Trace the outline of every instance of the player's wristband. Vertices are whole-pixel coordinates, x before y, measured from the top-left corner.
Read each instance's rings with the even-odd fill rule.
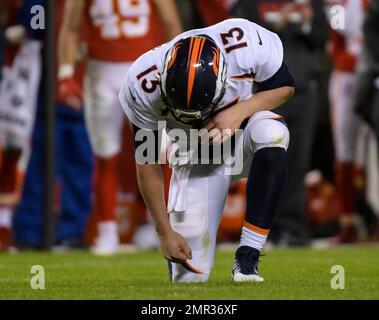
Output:
[[[73,65],[69,64],[64,64],[60,66],[58,72],[58,79],[61,80],[73,77],[75,72],[75,69]]]

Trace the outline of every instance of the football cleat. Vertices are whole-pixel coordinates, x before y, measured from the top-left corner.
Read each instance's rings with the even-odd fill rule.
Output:
[[[138,249],[143,250],[150,250],[159,249],[160,247],[160,241],[155,229],[154,225],[152,223],[148,223],[139,227],[135,234],[134,234],[132,242],[135,244]]]
[[[259,274],[258,269],[258,264],[260,255],[259,251],[253,248],[246,246],[242,246],[237,249],[233,266],[232,275],[233,281],[238,282],[263,282],[264,278]]]
[[[117,254],[119,245],[118,239],[108,236],[103,236],[96,239],[95,244],[91,249],[91,251],[94,255],[101,256],[111,256]]]
[[[116,222],[110,221],[108,222],[103,222],[99,224],[99,237],[96,239],[95,244],[91,249],[92,253],[99,256],[110,256],[114,255],[118,253],[119,245],[119,239],[117,231],[117,227]]]

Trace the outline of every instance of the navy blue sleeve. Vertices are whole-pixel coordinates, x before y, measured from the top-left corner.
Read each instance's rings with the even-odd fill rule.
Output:
[[[37,40],[43,40],[45,34],[44,30],[40,29],[33,29],[31,25],[31,22],[35,14],[32,13],[32,8],[35,6],[41,6],[47,9],[43,6],[45,5],[45,0],[24,0],[21,7],[19,8],[18,17],[18,24],[22,25],[26,28],[28,35],[28,37]]]
[[[282,66],[279,69],[272,77],[262,82],[255,82],[256,87],[258,92],[261,91],[266,91],[286,86],[293,87],[295,86],[295,81],[290,72],[286,64],[283,62]]]

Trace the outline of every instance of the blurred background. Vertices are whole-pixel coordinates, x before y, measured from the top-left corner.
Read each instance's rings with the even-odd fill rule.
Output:
[[[112,255],[125,248],[151,250],[159,248],[159,241],[139,191],[135,174],[134,147],[130,126],[118,103],[118,91],[129,66],[139,55],[189,29],[205,27],[232,17],[249,19],[279,34],[283,42],[286,62],[296,80],[296,96],[275,111],[284,115],[291,134],[291,143],[288,153],[288,178],[269,240],[271,246],[287,247],[379,241],[379,183],[378,160],[379,110],[379,0],[120,0],[76,0],[81,6],[73,8],[72,0],[0,0],[0,251],[52,249],[59,250],[82,249],[101,255]],[[219,243],[238,242],[245,213],[245,180],[231,186],[219,232]],[[74,49],[75,66],[68,66],[65,60]],[[169,185],[170,169],[164,166],[165,180]]]

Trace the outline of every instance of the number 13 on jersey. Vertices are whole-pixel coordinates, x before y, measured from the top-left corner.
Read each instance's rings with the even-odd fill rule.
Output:
[[[101,27],[101,36],[105,39],[119,39],[123,37],[129,38],[145,36],[148,32],[149,28],[151,9],[149,0],[93,0],[90,10],[90,16],[96,26]]]

